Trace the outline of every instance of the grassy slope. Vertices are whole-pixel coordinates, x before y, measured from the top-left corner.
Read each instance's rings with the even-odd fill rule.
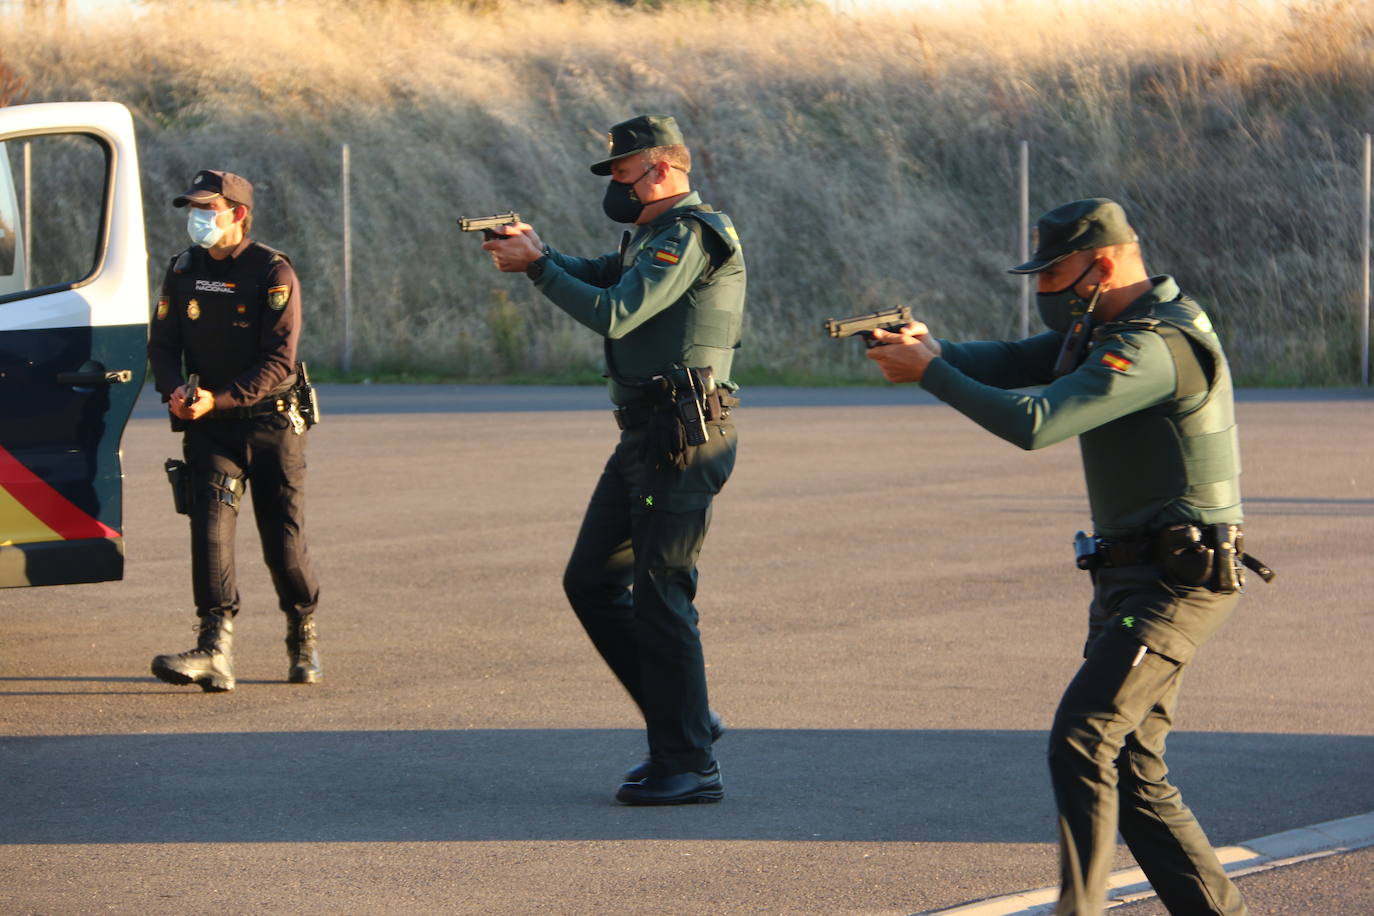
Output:
[[[131,106],[140,127],[154,268],[186,242],[169,198],[197,167],[222,167],[248,174],[259,185],[258,237],[293,253],[313,312],[305,354],[323,365],[337,359],[340,298],[338,144],[353,145],[356,364],[374,372],[421,372],[453,377],[595,375],[600,345],[516,279],[494,273],[454,218],[515,207],[556,247],[589,255],[613,248],[618,234],[598,212],[602,185],[584,167],[602,151],[607,124],[648,109],[677,114],[695,149],[694,179],[709,201],[734,215],[746,243],[752,279],[743,373],[795,380],[872,375],[855,344],[836,345],[818,336],[821,319],[905,302],[945,336],[1009,336],[1016,331],[1017,282],[1001,271],[1017,254],[1016,142],[1031,141],[1034,213],[1079,196],[1114,196],[1136,215],[1151,268],[1176,274],[1211,310],[1243,383],[1344,384],[1358,379],[1360,134],[1374,128],[1374,10],[1356,2],[1256,3],[1062,4],[1010,0],[969,9],[849,17],[821,10],[750,12],[683,6],[670,13],[533,4],[486,14],[404,4],[236,5],[237,45],[197,27],[206,15],[162,5],[142,17],[86,22],[58,35],[0,22],[0,61],[24,80],[28,101],[110,98]]]

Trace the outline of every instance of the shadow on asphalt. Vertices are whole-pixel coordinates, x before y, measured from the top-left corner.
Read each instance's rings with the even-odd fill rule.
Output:
[[[0,769],[8,786],[0,810],[0,844],[199,842],[346,842],[666,839],[891,842],[1050,842],[1055,832],[1040,731],[754,730],[733,729],[718,748],[728,790],[724,804],[678,809],[626,809],[612,802],[619,766],[633,764],[642,734],[626,730],[340,731],[11,737],[0,740]],[[1182,732],[1170,737],[1170,761],[1186,797],[1219,845],[1374,808],[1374,737]]]

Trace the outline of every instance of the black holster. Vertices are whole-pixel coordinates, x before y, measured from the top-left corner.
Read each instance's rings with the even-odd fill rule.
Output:
[[[690,465],[696,448],[705,443],[709,435],[707,421],[723,417],[722,401],[710,368],[676,367],[645,386],[652,408],[639,456],[650,467],[661,470],[672,469],[681,471]]]
[[[186,462],[176,459],[166,459],[164,466],[172,491],[175,510],[177,514],[190,515],[193,496],[193,486],[191,469]]]

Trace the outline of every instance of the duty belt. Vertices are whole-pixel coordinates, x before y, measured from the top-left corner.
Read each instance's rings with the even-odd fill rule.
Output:
[[[665,404],[660,408],[648,401],[639,401],[616,408],[612,412],[617,426],[622,430],[632,429],[648,424],[656,409],[670,409],[670,405]],[[720,420],[728,417],[732,408],[740,403],[739,398],[717,391],[706,397],[705,404],[705,414],[708,421]]]
[[[1096,555],[1099,565],[1105,567],[1123,567],[1163,564],[1168,550],[1165,541],[1166,531],[1130,538],[1096,538]],[[1275,573],[1253,555],[1240,551],[1240,561],[1266,581],[1271,581]],[[1217,528],[1222,526],[1199,526],[1200,543],[1209,548],[1217,548]],[[1244,529],[1239,525],[1231,526],[1236,544],[1242,543]]]
[[[1102,566],[1121,567],[1155,564],[1161,563],[1168,549],[1164,545],[1164,531],[1127,538],[1096,538],[1098,556]],[[1197,526],[1200,534],[1200,542],[1205,546],[1214,548],[1216,544],[1215,529],[1211,526]],[[1236,538],[1243,536],[1242,526],[1235,526]]]
[[[203,419],[246,419],[285,412],[291,409],[295,403],[292,393],[288,391],[280,395],[270,397],[251,405],[212,411]]]

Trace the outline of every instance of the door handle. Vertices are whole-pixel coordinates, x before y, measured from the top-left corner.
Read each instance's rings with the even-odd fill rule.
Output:
[[[104,365],[96,361],[87,361],[78,370],[71,372],[59,372],[56,376],[56,384],[84,388],[90,388],[103,385],[107,386],[118,383],[125,383],[132,380],[132,370],[107,370]]]

